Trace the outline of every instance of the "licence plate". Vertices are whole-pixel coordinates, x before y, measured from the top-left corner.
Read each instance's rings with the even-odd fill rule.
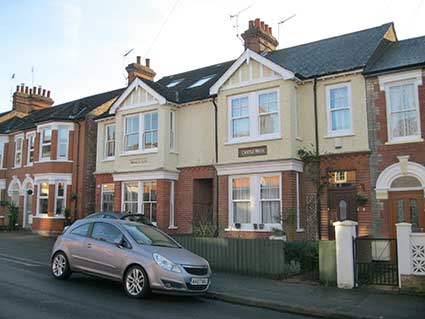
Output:
[[[206,278],[191,278],[190,284],[193,285],[206,285],[208,284],[208,280],[210,279]]]

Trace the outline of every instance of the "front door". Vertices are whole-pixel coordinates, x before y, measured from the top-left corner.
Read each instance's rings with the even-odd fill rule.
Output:
[[[395,224],[403,222],[412,223],[412,232],[419,231],[423,232],[425,228],[424,195],[423,191],[390,192],[389,204],[390,202],[390,232],[392,237],[396,238],[396,229]]]
[[[329,208],[330,206],[329,215],[329,221],[328,234],[329,240],[335,240],[335,233],[334,229],[333,222],[338,221],[350,220],[357,221],[356,191],[356,187],[341,187],[329,188]]]
[[[24,203],[25,210],[23,216],[24,219],[23,224],[25,228],[30,228],[32,224],[32,216],[33,218],[32,212],[33,194],[28,194],[28,192],[26,192],[25,197],[25,205]]]

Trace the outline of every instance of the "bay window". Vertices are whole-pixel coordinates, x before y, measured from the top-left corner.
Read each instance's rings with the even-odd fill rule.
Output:
[[[408,138],[420,138],[420,119],[419,114],[417,85],[414,83],[407,83],[409,82],[403,84],[389,85],[387,91],[387,105],[388,123],[389,127],[388,131],[390,140],[402,140]]]
[[[234,143],[239,143],[280,137],[280,110],[279,95],[277,90],[268,90],[266,91],[252,92],[229,98],[229,142]]]
[[[27,165],[32,165],[34,161],[34,154],[35,138],[35,134],[29,134],[27,138]]]
[[[276,228],[281,229],[281,175],[278,173],[276,174],[237,176],[230,177],[229,184],[230,189],[229,208],[229,227],[232,229],[236,228],[246,230],[260,229],[270,231]]]
[[[115,124],[105,125],[105,159],[113,159],[115,155]]]
[[[39,184],[38,199],[38,213],[43,215],[47,215],[48,214],[48,210],[49,190],[49,185],[47,182],[43,182]]]
[[[112,183],[108,184],[102,184],[101,206],[101,211],[106,212],[113,212],[114,210],[115,192],[114,185],[115,184]]]
[[[126,212],[137,213],[143,214],[153,222],[156,222],[157,194],[157,186],[156,181],[133,181],[129,182],[123,182],[122,199],[122,210]]]
[[[57,155],[57,159],[66,159],[68,158],[68,154],[69,134],[69,129],[66,127],[59,127],[58,130],[58,140]]]
[[[126,153],[130,154],[134,153],[138,153],[146,151],[155,151],[158,146],[158,112],[148,112],[124,117],[124,154]]]
[[[328,117],[328,136],[335,136],[348,135],[353,134],[352,121],[351,89],[350,83],[343,83],[341,84],[331,85],[326,87],[326,96]]]
[[[56,184],[56,190],[55,213],[56,215],[60,215],[64,214],[65,207],[66,203],[66,184],[63,182],[59,182],[57,183]]]
[[[41,160],[50,160],[51,151],[52,131],[50,128],[46,128],[41,131],[41,141],[40,145],[41,151],[41,157],[40,155]]]
[[[20,136],[15,138],[15,155],[14,166],[16,167],[20,167],[22,164],[23,143],[23,137]]]

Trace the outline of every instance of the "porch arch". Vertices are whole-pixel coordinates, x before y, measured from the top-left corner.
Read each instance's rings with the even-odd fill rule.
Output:
[[[381,172],[377,180],[376,187],[376,199],[388,199],[388,192],[397,189],[392,188],[392,184],[396,179],[400,179],[402,177],[413,177],[418,181],[418,185],[415,185],[414,189],[418,190],[425,190],[425,166],[412,161],[408,161],[408,158],[399,157],[400,162],[393,164],[389,166]],[[414,190],[407,187],[406,190]]]

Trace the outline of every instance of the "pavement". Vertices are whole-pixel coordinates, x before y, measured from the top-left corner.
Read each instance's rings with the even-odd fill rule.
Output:
[[[0,233],[0,299],[0,318],[7,314],[4,318],[22,318],[26,316],[16,316],[13,311],[27,310],[36,306],[34,314],[41,314],[40,318],[54,318],[56,313],[65,311],[71,318],[80,314],[85,318],[100,316],[110,318],[124,317],[137,310],[142,303],[142,312],[148,319],[152,314],[157,318],[188,318],[203,316],[201,318],[258,318],[262,316],[269,318],[309,318],[313,317],[328,318],[380,319],[391,318],[425,318],[425,297],[411,296],[368,289],[360,289],[344,290],[299,282],[295,283],[221,273],[214,273],[210,290],[206,298],[192,298],[157,296],[142,301],[138,304],[125,297],[119,284],[74,274],[69,281],[59,282],[51,278],[48,264],[50,253],[54,240],[22,232],[13,233]],[[65,309],[58,306],[65,300]],[[24,300],[29,300],[28,306]],[[29,289],[30,293],[24,290]]]

